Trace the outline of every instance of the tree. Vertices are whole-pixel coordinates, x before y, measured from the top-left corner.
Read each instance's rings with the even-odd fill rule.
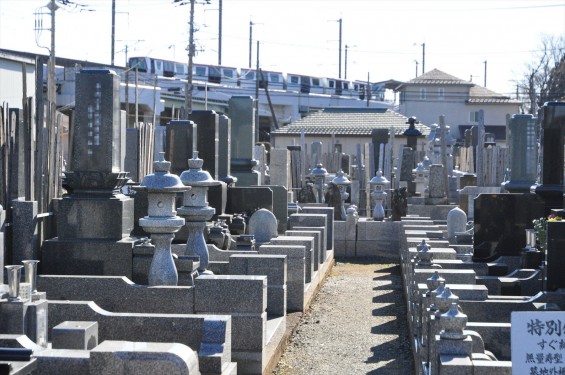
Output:
[[[527,97],[526,109],[528,113],[536,115],[539,107],[543,106],[544,102],[562,100],[565,96],[565,37],[561,36],[543,36],[536,60],[528,65],[523,80],[518,83],[518,88],[523,96]]]

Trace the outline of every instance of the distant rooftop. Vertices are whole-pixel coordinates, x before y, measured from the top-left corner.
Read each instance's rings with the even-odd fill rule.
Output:
[[[404,131],[408,128],[408,117],[402,115],[389,109],[379,108],[361,108],[339,107],[331,107],[311,114],[299,120],[272,132],[272,135],[294,134],[299,135],[304,130],[305,135],[327,135],[334,134],[342,136],[370,136],[373,129],[394,129],[395,135],[403,135]],[[430,133],[430,128],[422,124],[417,124],[416,127],[424,136]]]
[[[504,95],[494,92],[484,87],[448,74],[437,69],[434,69],[426,73],[407,82],[403,83],[396,87],[396,91],[407,85],[438,85],[445,86],[450,85],[469,86],[469,97],[466,101],[467,103],[488,104],[498,104],[502,103],[515,104],[521,104],[522,102]]]

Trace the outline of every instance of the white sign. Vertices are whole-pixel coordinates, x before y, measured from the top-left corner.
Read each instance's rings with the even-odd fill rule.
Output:
[[[565,375],[565,312],[541,311],[528,312],[511,312],[511,341],[512,375]]]

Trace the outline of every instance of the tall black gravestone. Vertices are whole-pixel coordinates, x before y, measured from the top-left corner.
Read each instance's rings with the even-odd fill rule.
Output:
[[[199,157],[204,160],[202,169],[208,171],[214,180],[218,180],[219,142],[219,116],[215,111],[209,110],[193,110],[188,119],[196,123],[197,131],[197,150],[199,153]]]
[[[170,173],[179,175],[184,171],[189,169],[188,160],[192,158],[193,154],[193,151],[196,151],[197,139],[197,130],[196,125],[193,121],[187,120],[172,120],[166,124],[165,139],[165,160],[171,161],[171,168]]]
[[[474,207],[474,261],[491,261],[501,256],[519,256],[526,244],[526,234],[525,229],[532,228],[532,221],[542,216],[544,212],[544,202],[540,197],[534,194],[525,194],[509,193],[507,194],[480,194],[475,198]]]
[[[565,102],[548,102],[540,109],[538,118],[541,125],[541,133],[540,137],[541,151],[541,162],[540,184],[532,186],[531,191],[542,197],[545,203],[545,215],[548,216],[552,209],[563,209],[564,158],[565,116]]]

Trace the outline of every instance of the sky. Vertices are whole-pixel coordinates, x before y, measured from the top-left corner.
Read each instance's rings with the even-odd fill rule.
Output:
[[[565,0],[394,0],[222,0],[222,65],[243,68],[249,66],[250,25],[252,21],[252,67],[256,67],[259,40],[259,66],[264,70],[330,77],[358,80],[376,82],[392,79],[406,82],[421,74],[423,64],[426,72],[435,69],[484,86],[486,69],[486,88],[502,94],[515,96],[516,82],[523,78],[528,64],[536,61],[542,40],[548,36],[565,36]],[[127,57],[144,56],[187,62],[188,28],[190,4],[178,5],[172,0],[115,0],[115,64],[124,66]],[[56,11],[56,56],[111,64],[112,0],[64,0],[68,3]],[[49,0],[0,0],[0,48],[49,54],[51,19],[47,7]],[[195,40],[197,52],[194,63],[218,64],[219,28],[219,0],[195,0]],[[340,38],[341,42],[341,72],[340,67]]]

